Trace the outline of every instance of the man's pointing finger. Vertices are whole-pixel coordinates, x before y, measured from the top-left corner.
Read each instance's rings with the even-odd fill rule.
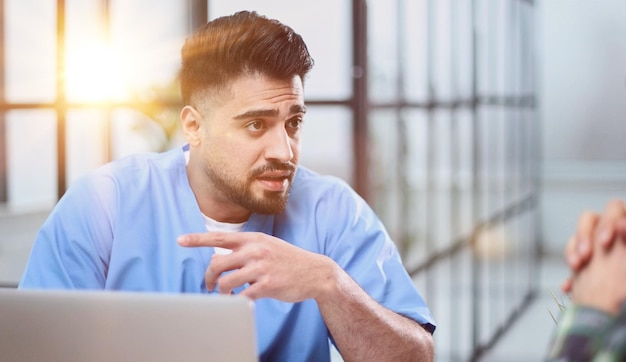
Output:
[[[208,232],[206,233],[199,233],[185,234],[178,237],[177,240],[178,244],[185,247],[219,247],[231,249],[236,245],[236,239],[234,233],[213,232]]]

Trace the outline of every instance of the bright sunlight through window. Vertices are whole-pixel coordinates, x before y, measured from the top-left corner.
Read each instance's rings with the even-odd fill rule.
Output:
[[[114,99],[119,99],[128,96],[128,85],[124,83],[127,78],[127,69],[124,65],[122,53],[111,47],[102,44],[98,44],[87,47],[84,47],[74,52],[69,52],[66,56],[66,95],[68,100],[75,102],[105,102]]]

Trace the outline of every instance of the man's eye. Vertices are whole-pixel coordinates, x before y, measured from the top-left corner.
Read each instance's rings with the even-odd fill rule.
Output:
[[[256,131],[263,129],[263,124],[260,120],[256,120],[251,122],[245,127],[249,130]]]
[[[303,121],[301,118],[295,118],[290,120],[289,120],[287,124],[288,127],[294,129],[298,129],[300,128]]]

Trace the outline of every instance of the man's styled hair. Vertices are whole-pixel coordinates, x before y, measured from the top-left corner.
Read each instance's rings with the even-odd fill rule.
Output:
[[[204,25],[187,38],[181,50],[182,64],[180,72],[181,94],[185,105],[190,104],[192,95],[199,91],[224,87],[226,83],[242,75],[258,73],[277,79],[289,79],[298,74],[303,81],[313,65],[313,61],[302,38],[289,27],[276,20],[269,19],[254,12],[242,11],[229,16],[217,18]]]

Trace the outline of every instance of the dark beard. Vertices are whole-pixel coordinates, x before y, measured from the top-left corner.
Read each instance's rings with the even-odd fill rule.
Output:
[[[241,200],[240,205],[255,213],[269,215],[278,214],[284,211],[286,207],[291,186],[291,183],[286,193],[267,191],[264,192],[263,199],[255,199],[249,195],[245,200]]]
[[[292,163],[286,164],[270,161],[266,166],[257,169],[251,170],[244,184],[238,183],[233,180],[226,179],[217,173],[207,165],[206,173],[216,187],[215,191],[223,193],[229,200],[241,206],[254,213],[269,215],[274,214],[278,214],[284,211],[286,207],[295,173],[295,167]],[[266,171],[282,170],[293,171],[288,179],[289,183],[287,191],[285,193],[274,191],[264,191],[262,198],[255,197],[251,191],[251,186],[257,177]]]

